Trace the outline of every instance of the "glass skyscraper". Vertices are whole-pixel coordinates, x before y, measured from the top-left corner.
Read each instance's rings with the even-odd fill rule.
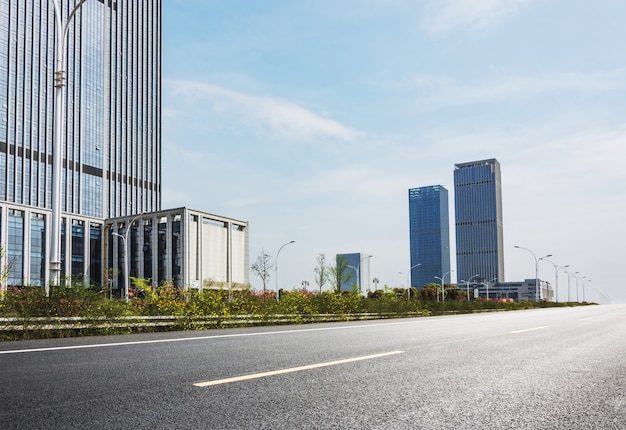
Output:
[[[410,258],[410,283],[412,287],[420,288],[429,283],[438,283],[434,276],[441,277],[450,271],[449,220],[448,191],[441,185],[409,189]],[[450,282],[450,278],[446,277],[446,281]]]
[[[161,0],[87,0],[70,21],[66,57],[66,76],[62,163],[62,181],[61,272],[63,277],[83,277],[96,284],[102,282],[103,227],[105,219],[158,210],[161,205],[161,89]],[[8,285],[42,285],[48,282],[52,188],[52,148],[53,140],[55,48],[55,2],[64,23],[77,2],[73,0],[0,0],[0,242],[7,256],[3,264],[11,263]]]
[[[454,173],[457,273],[458,282],[478,275],[474,280],[492,281],[504,282],[504,274],[502,199],[500,164],[496,159],[456,164]]]

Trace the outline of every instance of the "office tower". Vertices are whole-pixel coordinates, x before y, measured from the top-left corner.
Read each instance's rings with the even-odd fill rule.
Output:
[[[454,178],[455,194],[457,277],[457,282],[481,279],[479,280],[504,282],[503,230],[502,213],[502,200],[500,163],[495,159],[455,164]]]
[[[337,254],[336,257],[338,264],[340,259],[343,259],[347,265],[346,270],[346,280],[341,284],[340,289],[342,291],[353,291],[356,287],[360,292],[365,293],[371,289],[369,284],[370,280],[370,267],[369,262],[372,255],[360,253],[347,253],[345,254]]]
[[[101,283],[103,270],[103,228],[105,219],[158,210],[161,205],[161,154],[160,147],[161,111],[161,0],[86,0],[72,17],[71,12],[79,2],[72,0],[0,0],[0,241],[7,255],[4,264],[10,262],[9,285],[42,285],[49,282],[52,203],[52,173],[54,120],[55,50],[57,34],[55,12],[59,12],[63,23],[69,22],[66,47],[62,166],[61,177],[61,277],[83,277],[93,283]]]
[[[448,190],[441,185],[409,189],[410,256],[410,278],[409,282],[412,287],[420,288],[429,283],[440,283],[435,278],[447,274],[445,279],[449,282],[450,262],[449,221]]]

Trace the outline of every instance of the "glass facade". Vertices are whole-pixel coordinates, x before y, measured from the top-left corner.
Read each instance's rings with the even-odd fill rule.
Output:
[[[502,199],[500,165],[498,161],[493,159],[460,164],[456,164],[454,173],[455,195],[457,275],[457,280],[466,280],[478,274],[478,279],[488,281],[494,279],[499,282],[504,282],[503,228],[502,215]]]
[[[409,199],[410,256],[410,285],[419,289],[429,283],[439,283],[434,276],[441,277],[446,274],[445,280],[449,283],[450,261],[449,216],[448,195],[448,190],[442,186],[438,185],[409,189],[408,193]]]
[[[83,3],[69,23],[66,43],[61,186],[62,209],[66,224],[61,242],[63,261],[62,273],[64,277],[82,275],[94,282],[102,282],[102,228],[105,219],[158,210],[161,204],[161,155],[160,147],[161,111],[161,0],[92,0]],[[14,257],[11,281],[38,285],[45,284],[48,275],[49,235],[51,217],[55,55],[57,32],[55,18],[55,4],[65,24],[77,0],[0,0],[0,205],[6,210],[24,210],[23,227],[31,230],[23,234],[21,250],[13,243]],[[29,218],[30,209],[36,209],[41,218]],[[1,244],[8,250],[8,234]]]
[[[45,247],[46,243],[45,230],[45,215],[34,213],[31,216],[31,223],[30,232],[31,236],[30,243],[30,278],[29,282],[31,286],[43,286],[45,282]]]
[[[8,241],[6,251],[8,262],[8,277],[7,281],[8,285],[17,285],[19,286],[23,284],[24,247],[24,212],[17,210],[9,210],[8,217]]]
[[[367,254],[359,253],[349,253],[345,254],[337,254],[336,259],[343,258],[348,265],[346,272],[349,276],[346,275],[346,279],[340,287],[340,291],[353,291],[356,287],[360,288],[360,292],[366,292],[370,290],[369,282],[370,278],[370,270],[369,261],[372,256]]]

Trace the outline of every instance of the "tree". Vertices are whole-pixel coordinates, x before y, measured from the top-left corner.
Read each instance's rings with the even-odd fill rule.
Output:
[[[466,292],[460,289],[457,285],[453,284],[446,284],[446,288],[447,298],[449,300],[465,300],[466,298]]]
[[[345,257],[341,256],[337,256],[336,261],[336,266],[328,268],[330,269],[331,282],[332,282],[336,292],[339,293],[343,284],[351,279],[351,274],[348,270],[348,262]]]
[[[319,288],[321,294],[324,285],[330,281],[331,275],[331,269],[326,261],[325,254],[322,253],[317,256],[317,266],[314,270],[315,274],[314,279]]]
[[[267,287],[267,283],[271,275],[271,271],[274,266],[271,255],[262,249],[260,254],[257,258],[256,262],[251,265],[251,270],[261,279],[263,286],[263,293],[265,294]]]
[[[418,293],[419,297],[422,301],[434,301],[438,300],[440,288],[439,284],[429,283],[424,286]]]

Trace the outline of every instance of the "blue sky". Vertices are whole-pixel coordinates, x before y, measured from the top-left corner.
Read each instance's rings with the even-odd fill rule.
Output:
[[[450,191],[451,223],[453,218],[453,176],[454,164],[496,157],[501,164],[504,211],[505,277],[511,281],[534,277],[534,259],[515,245],[532,249],[538,257],[552,253],[552,261],[586,277],[586,299],[598,300],[594,287],[624,302],[624,273],[621,266],[626,260],[626,103],[626,2],[620,0],[263,0],[167,0],[163,6],[163,208],[183,206],[250,221],[250,263],[264,250],[274,256],[281,244],[296,240],[280,253],[280,287],[291,289],[307,279],[312,287],[316,255],[358,252],[372,254],[370,274],[389,286],[404,286],[409,265],[408,188],[440,184]],[[554,283],[554,267],[540,262],[540,277]],[[559,272],[559,297],[566,297],[567,276]],[[261,288],[260,280],[251,275],[252,287]],[[576,280],[571,277],[572,297]]]

